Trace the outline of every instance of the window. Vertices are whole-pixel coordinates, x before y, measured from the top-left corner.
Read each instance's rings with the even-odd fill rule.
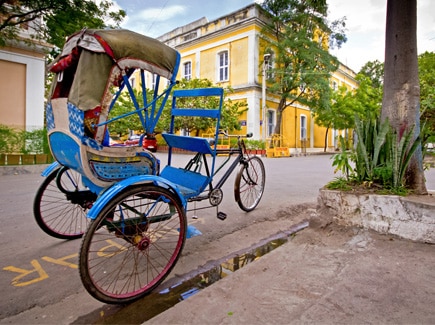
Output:
[[[300,139],[302,140],[306,140],[307,138],[307,119],[305,115],[301,115],[300,118]]]
[[[185,78],[187,80],[191,80],[192,74],[192,65],[190,61],[185,63],[184,62],[183,69],[183,78]]]
[[[338,85],[336,81],[333,81],[332,84],[332,88],[335,92],[338,88]]]
[[[229,77],[229,68],[228,51],[223,51],[218,54],[218,81],[228,81]]]
[[[271,110],[268,110],[267,113],[267,118],[266,116],[267,122],[266,137],[270,137],[274,132],[275,122],[275,111]]]

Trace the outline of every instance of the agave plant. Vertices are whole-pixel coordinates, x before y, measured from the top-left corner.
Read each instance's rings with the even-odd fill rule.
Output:
[[[356,116],[355,126],[356,142],[355,149],[351,152],[347,152],[343,141],[342,146],[342,152],[333,157],[333,164],[336,168],[336,171],[340,170],[345,174],[348,181],[360,184],[371,184],[375,183],[385,188],[398,193],[403,187],[403,182],[407,168],[413,155],[420,144],[420,137],[414,140],[414,128],[408,130],[404,130],[399,134],[392,128],[387,120],[381,123],[380,121],[371,119],[361,120]],[[352,168],[351,162],[353,162],[354,168]]]
[[[356,116],[355,125],[355,130],[357,137],[356,153],[355,158],[355,172],[359,181],[373,181],[375,178],[376,172],[375,174],[376,169],[379,165],[379,157],[386,139],[387,133],[391,130],[387,120],[380,124],[378,121],[369,119],[365,123]]]
[[[414,127],[409,130],[404,132],[401,136],[394,132],[391,137],[391,155],[390,159],[392,166],[392,182],[393,188],[397,188],[403,186],[404,176],[410,161],[414,153],[418,147],[420,143],[420,138],[413,140],[414,131]]]

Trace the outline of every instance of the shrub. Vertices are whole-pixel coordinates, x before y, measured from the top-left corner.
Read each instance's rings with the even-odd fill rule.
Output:
[[[49,153],[49,148],[46,129],[38,129],[31,131],[26,131],[17,129],[4,125],[0,125],[0,153],[21,153],[25,154],[30,153],[40,154],[41,153]]]

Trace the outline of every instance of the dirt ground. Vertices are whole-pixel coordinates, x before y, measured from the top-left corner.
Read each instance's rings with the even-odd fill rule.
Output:
[[[289,324],[312,323],[335,324],[435,324],[435,315],[432,309],[435,305],[435,245],[414,242],[358,228],[346,228],[336,225],[329,216],[316,214],[308,205],[308,209],[297,216],[310,218],[310,226],[292,236],[290,241],[236,272],[146,322],[151,324]]]

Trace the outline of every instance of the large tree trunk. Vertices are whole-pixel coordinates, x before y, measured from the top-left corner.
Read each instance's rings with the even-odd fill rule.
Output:
[[[384,90],[381,116],[383,120],[388,119],[393,127],[400,136],[404,130],[409,130],[415,125],[415,129],[414,139],[420,134],[420,109],[419,105],[420,95],[418,72],[418,60],[416,31],[417,13],[416,15],[417,0],[387,0],[387,7],[386,37],[385,50]],[[424,177],[421,145],[416,151],[412,158],[405,175],[406,185],[418,194],[427,194]]]

